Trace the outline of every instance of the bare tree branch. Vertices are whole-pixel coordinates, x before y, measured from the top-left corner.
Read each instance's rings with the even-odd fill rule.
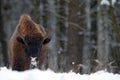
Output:
[[[57,17],[59,17],[65,20],[67,20],[67,18],[63,16],[60,15],[54,11],[49,9],[46,10],[52,13]],[[68,23],[74,26],[75,26],[81,30],[85,31],[85,29],[76,23],[69,21],[68,22]]]

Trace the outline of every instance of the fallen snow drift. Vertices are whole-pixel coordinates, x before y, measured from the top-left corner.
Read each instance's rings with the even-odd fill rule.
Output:
[[[13,71],[9,69],[3,68],[1,68],[0,73],[0,80],[120,80],[120,75],[118,74],[109,73],[104,71],[99,71],[95,73],[91,73],[90,75],[84,74],[85,75],[77,74],[72,72],[66,73],[56,73],[50,70],[42,71],[37,69],[31,70],[26,71],[22,72]]]

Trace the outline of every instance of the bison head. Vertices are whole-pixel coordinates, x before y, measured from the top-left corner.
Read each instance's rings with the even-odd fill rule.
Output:
[[[32,68],[38,67],[37,66],[37,62],[38,64],[39,59],[38,59],[41,53],[42,46],[47,44],[48,42],[49,44],[50,39],[47,35],[47,37],[44,37],[40,34],[42,33],[30,33],[24,36],[21,36],[21,34],[18,38],[17,36],[17,41],[19,42],[24,46],[25,46],[24,50],[25,54],[28,59],[28,61],[31,69]]]

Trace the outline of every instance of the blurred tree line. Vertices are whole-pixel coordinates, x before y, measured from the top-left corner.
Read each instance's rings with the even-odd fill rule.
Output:
[[[25,13],[30,15],[34,21],[41,25],[42,25],[46,28],[50,28],[51,32],[50,31],[51,41],[49,45],[49,49],[48,54],[44,63],[41,69],[45,69],[49,68],[57,72],[64,72],[72,71],[82,73],[89,73],[94,72],[100,70],[106,70],[110,72],[119,73],[120,73],[120,31],[119,27],[120,23],[120,10],[119,12],[120,6],[120,1],[116,0],[116,4],[112,4],[111,0],[107,0],[109,1],[109,5],[103,4],[101,4],[101,0],[0,0],[0,66],[8,66],[9,59],[8,58],[8,48],[9,40],[15,28],[18,23],[20,15],[24,14]]]

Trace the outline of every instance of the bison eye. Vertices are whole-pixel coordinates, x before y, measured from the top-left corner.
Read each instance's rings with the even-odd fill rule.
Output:
[[[46,38],[43,42],[44,45],[50,42],[50,38]]]
[[[16,40],[21,43],[24,44],[24,42],[22,38],[21,37],[17,37]]]

